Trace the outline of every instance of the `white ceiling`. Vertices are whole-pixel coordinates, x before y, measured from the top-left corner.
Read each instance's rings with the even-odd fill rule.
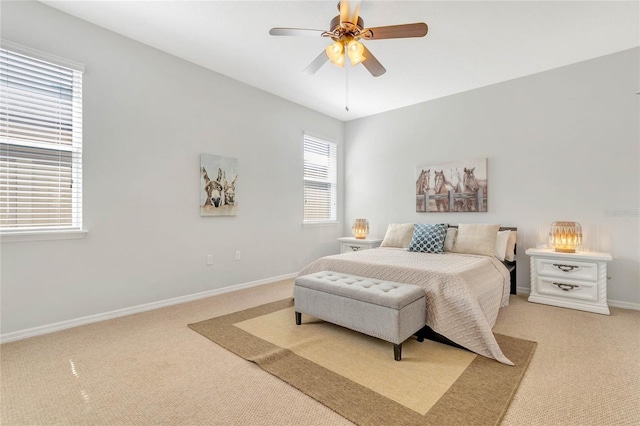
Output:
[[[361,64],[346,71],[327,62],[314,76],[301,73],[329,43],[330,39],[302,37],[275,37],[268,34],[271,27],[293,27],[326,30],[332,17],[337,15],[337,0],[313,1],[184,1],[42,1],[46,4],[113,31],[268,92],[341,120],[346,121],[508,80],[631,48],[640,45],[640,2],[516,1],[362,1],[360,13],[367,27],[423,22],[429,25],[429,33],[423,38],[365,41],[366,46],[388,70],[383,76],[374,79]],[[347,76],[349,112],[345,111],[347,96]]]

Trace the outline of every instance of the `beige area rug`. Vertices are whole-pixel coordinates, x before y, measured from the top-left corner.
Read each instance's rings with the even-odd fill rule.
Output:
[[[495,335],[502,350],[516,365],[508,366],[464,350],[426,340],[422,343],[411,338],[403,344],[402,362],[393,361],[393,344],[304,315],[300,326],[295,325],[293,299],[287,299],[189,325],[192,329],[300,390],[354,423],[361,425],[401,424],[406,425],[497,425],[504,415],[534,353],[536,343],[507,336]]]

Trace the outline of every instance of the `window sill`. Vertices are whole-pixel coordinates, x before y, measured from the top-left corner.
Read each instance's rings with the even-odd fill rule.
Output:
[[[0,234],[0,242],[3,243],[19,242],[42,241],[56,240],[79,239],[83,238],[87,235],[88,231],[84,230],[70,230],[66,231],[39,231],[15,233]]]
[[[322,222],[303,222],[302,227],[306,227],[329,226],[338,225],[341,223],[338,221],[326,221]]]

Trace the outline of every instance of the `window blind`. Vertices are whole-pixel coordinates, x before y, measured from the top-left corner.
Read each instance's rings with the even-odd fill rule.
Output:
[[[42,230],[73,230],[82,228],[82,72],[10,50],[0,48],[0,232],[7,233]]]
[[[335,143],[324,141],[305,134],[304,141],[304,223],[332,222],[337,220],[337,148]]]

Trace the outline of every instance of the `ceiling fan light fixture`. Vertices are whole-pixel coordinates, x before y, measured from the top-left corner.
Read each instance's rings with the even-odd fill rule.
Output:
[[[340,41],[336,41],[325,49],[326,54],[333,64],[340,66],[344,66],[344,44]]]
[[[362,62],[366,59],[363,55],[364,53],[364,45],[353,39],[348,42],[347,47],[347,51],[352,67]]]

